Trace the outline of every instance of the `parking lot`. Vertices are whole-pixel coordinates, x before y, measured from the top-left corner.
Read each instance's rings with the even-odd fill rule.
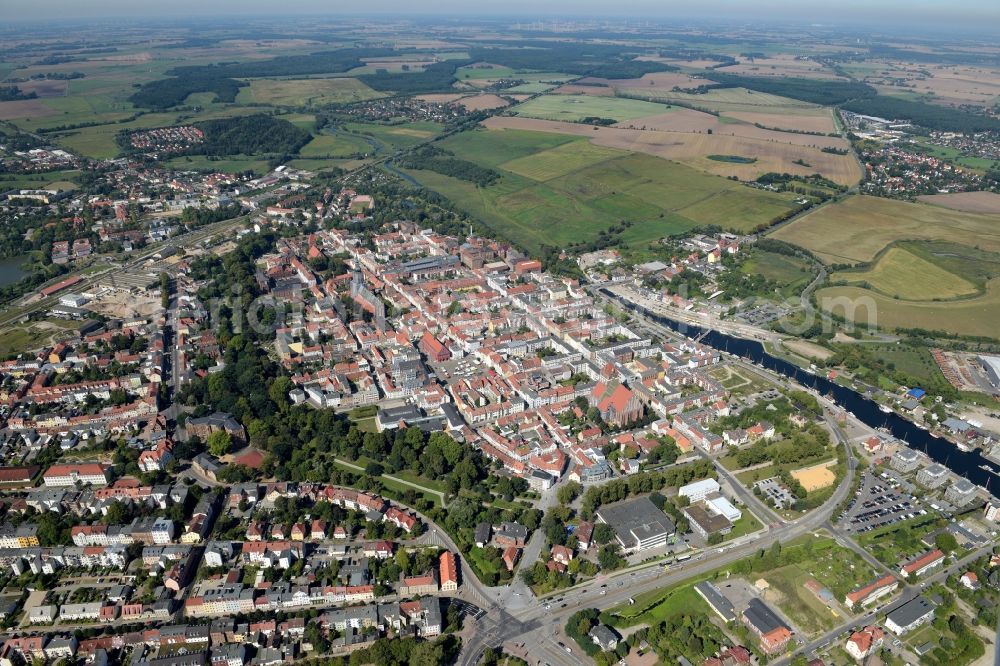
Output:
[[[927,513],[918,500],[904,491],[899,484],[886,475],[880,477],[866,471],[863,477],[861,486],[858,493],[851,501],[840,518],[841,526],[850,532],[857,534],[866,532]]]
[[[440,363],[429,363],[431,371],[435,373],[439,379],[445,382],[453,382],[465,378],[473,377],[482,374],[484,370],[482,363],[477,357],[470,356],[460,359],[453,359]]]

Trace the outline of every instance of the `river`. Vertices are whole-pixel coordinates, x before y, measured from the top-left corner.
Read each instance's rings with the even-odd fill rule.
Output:
[[[913,449],[924,452],[933,460],[944,465],[956,474],[980,486],[989,488],[997,483],[993,481],[994,474],[979,467],[986,464],[990,469],[997,469],[977,451],[963,452],[949,441],[922,429],[895,413],[884,413],[878,408],[878,404],[855,391],[835,383],[822,376],[813,374],[785,360],[769,354],[760,342],[731,336],[720,332],[677,321],[652,312],[643,307],[629,302],[602,288],[605,295],[663,325],[715,348],[739,356],[792,379],[804,386],[813,388],[823,395],[832,395],[836,402],[865,424],[873,428],[885,427],[895,437],[906,443]]]
[[[17,282],[28,274],[23,268],[24,264],[31,258],[26,255],[11,257],[0,259],[0,288]]]

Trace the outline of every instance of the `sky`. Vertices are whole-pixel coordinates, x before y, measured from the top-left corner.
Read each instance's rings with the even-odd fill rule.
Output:
[[[266,15],[358,13],[404,15],[439,15],[457,17],[482,15],[535,16],[570,19],[600,16],[659,19],[672,18],[723,18],[757,20],[784,20],[788,22],[822,22],[852,24],[868,22],[890,26],[895,22],[932,25],[997,26],[1000,22],[1000,3],[996,0],[832,0],[826,3],[815,0],[702,0],[698,2],[667,0],[506,0],[500,2],[477,0],[374,0],[367,2],[336,0],[206,0],[10,0],[0,0],[0,18],[32,20],[58,18],[173,17]]]

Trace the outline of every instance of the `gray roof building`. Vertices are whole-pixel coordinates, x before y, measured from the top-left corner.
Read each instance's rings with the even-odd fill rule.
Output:
[[[596,513],[598,520],[609,525],[614,529],[618,541],[626,552],[636,552],[662,546],[666,544],[668,538],[675,533],[676,529],[671,519],[652,503],[648,496],[637,498],[603,506]]]

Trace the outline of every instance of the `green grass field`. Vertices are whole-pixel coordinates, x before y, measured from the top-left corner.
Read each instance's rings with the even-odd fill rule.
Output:
[[[543,95],[534,98],[515,107],[515,114],[519,116],[549,120],[576,122],[588,117],[609,118],[619,122],[647,116],[651,116],[669,112],[671,107],[641,100],[583,95]]]
[[[228,156],[224,158],[212,158],[201,155],[192,155],[172,158],[165,163],[175,168],[180,169],[202,171],[215,171],[225,173],[237,173],[245,171],[252,171],[256,174],[262,175],[268,171],[268,161],[250,156]]]
[[[800,258],[766,251],[753,250],[749,258],[742,264],[742,271],[747,274],[759,274],[778,285],[782,295],[787,298],[798,294],[813,278],[815,274],[808,262]]]
[[[503,176],[499,183],[483,188],[462,180],[427,171],[417,171],[413,174],[420,183],[445,195],[499,233],[533,252],[545,245],[565,246],[590,239],[624,219],[633,223],[619,238],[625,247],[644,247],[664,236],[705,224],[722,224],[728,228],[748,230],[788,209],[791,197],[748,188],[723,178],[704,174],[679,164],[646,155],[592,146],[584,139],[540,133],[499,130],[477,130],[445,139],[439,145],[465,159],[500,170]]]
[[[373,123],[345,123],[344,128],[350,132],[370,137],[379,143],[384,150],[391,151],[412,146],[431,138],[440,133],[443,128],[440,124],[429,122],[413,122],[396,125],[384,125]]]
[[[978,290],[976,285],[903,248],[891,246],[869,269],[858,271],[842,271],[834,273],[830,278],[835,282],[844,281],[854,285],[867,285],[873,290],[883,295],[898,299],[918,301],[931,301],[937,299],[949,299],[976,294]]]
[[[330,157],[341,158],[352,156],[357,153],[364,154],[370,153],[372,149],[370,145],[364,138],[342,134],[330,134],[323,133],[315,135],[313,139],[301,149],[299,154],[304,158]]]
[[[545,182],[602,161],[622,156],[623,151],[594,145],[587,142],[569,141],[557,147],[502,163],[503,169],[536,181]]]

